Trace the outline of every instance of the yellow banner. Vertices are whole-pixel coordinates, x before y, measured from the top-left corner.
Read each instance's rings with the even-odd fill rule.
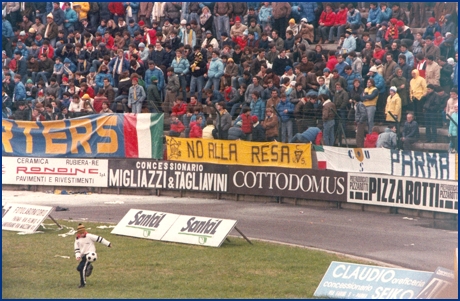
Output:
[[[233,165],[266,166],[274,166],[292,168],[312,168],[311,149],[311,144],[289,144],[277,142],[252,142],[237,140],[224,140],[194,139],[170,137],[166,136],[167,150],[167,156],[168,160],[177,161],[224,164]]]

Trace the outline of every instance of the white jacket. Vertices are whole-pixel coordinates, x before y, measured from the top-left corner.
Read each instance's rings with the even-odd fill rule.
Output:
[[[155,21],[155,20],[159,21],[161,17],[164,17],[165,15],[164,10],[164,6],[165,2],[155,2],[153,7],[151,17],[151,21]]]
[[[96,248],[94,243],[97,242],[101,243],[106,246],[110,246],[110,242],[103,238],[99,236],[92,234],[87,233],[85,237],[76,238],[74,245],[75,253],[76,258],[82,257],[82,254],[87,254],[91,252],[96,252]]]

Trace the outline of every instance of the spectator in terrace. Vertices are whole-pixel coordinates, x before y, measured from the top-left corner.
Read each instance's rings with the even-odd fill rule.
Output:
[[[414,116],[412,113],[408,113],[410,114],[407,114],[407,118],[403,129],[401,141],[403,142],[403,149],[406,150],[412,150],[412,145],[419,140],[420,137],[419,132],[419,127],[418,123],[414,120]]]
[[[389,91],[389,95],[387,99],[385,110],[386,121],[390,123],[390,124],[398,122],[400,122],[402,113],[401,111],[402,109],[402,103],[398,93],[397,92],[397,87],[393,86],[392,86]],[[394,116],[395,116],[397,120],[393,120],[395,119],[390,115],[390,113]]]
[[[376,146],[377,148],[396,149],[397,147],[397,133],[396,135],[397,128],[395,124],[390,124],[385,130],[384,132],[379,135],[377,141]]]
[[[369,79],[367,82],[367,86],[364,90],[363,94],[361,95],[361,99],[363,102],[367,112],[368,118],[367,117],[368,123],[368,132],[370,133],[374,125],[374,118],[376,110],[377,101],[379,94],[378,95],[378,90],[375,85],[375,81],[373,79]]]
[[[371,133],[366,135],[366,137],[364,143],[364,148],[376,148],[376,144],[378,139],[379,133],[380,135],[379,127],[375,126],[374,126]]]
[[[354,109],[355,114],[356,136],[356,144],[358,148],[360,148],[364,147],[365,128],[367,124],[368,115],[367,114],[366,108],[362,102],[359,96],[355,96],[350,99],[350,103],[351,103]]]
[[[270,142],[275,140],[278,139],[279,128],[279,124],[277,115],[274,113],[274,109],[270,107],[269,106],[266,110],[266,117],[264,121],[262,122],[262,126],[265,130],[266,141]]]
[[[452,122],[451,121],[449,127],[448,131],[448,135],[450,138],[450,145],[451,147],[449,151],[452,153],[457,153],[458,151],[458,126],[456,125]],[[452,119],[458,124],[458,104],[455,104],[453,108],[453,112],[454,111],[451,115]]]

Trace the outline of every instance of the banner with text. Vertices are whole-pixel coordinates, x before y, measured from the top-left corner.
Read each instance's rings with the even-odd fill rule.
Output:
[[[314,297],[323,297],[337,299],[415,299],[416,297],[429,280],[433,273],[429,272],[375,266],[332,261],[323,278],[314,293]]]
[[[121,219],[111,233],[114,234],[129,236],[155,240],[160,240],[177,219],[179,215],[168,213],[137,209],[130,209],[126,215]]]
[[[457,159],[457,154],[443,153],[434,153],[414,151],[391,150],[382,148],[345,148],[326,146],[316,148],[316,154],[319,165],[326,166],[326,169],[347,172],[352,172],[382,174],[442,180],[457,180],[458,176]]]
[[[422,290],[415,299],[458,299],[458,284],[456,280],[454,271],[442,267],[438,267],[430,279]]]
[[[163,114],[156,114],[144,113],[142,114],[114,114],[92,115],[72,119],[40,122],[28,121],[18,121],[2,119],[2,156],[62,157],[89,158],[99,157],[138,158],[146,158],[163,159]]]
[[[416,178],[375,175],[359,173],[348,173],[348,202],[355,203],[414,209],[458,214],[458,183],[453,181],[444,181]]]
[[[297,169],[275,168],[252,166],[239,166],[233,165],[229,167],[229,183],[228,192],[232,193],[241,194],[272,196],[279,196],[300,198],[318,200],[346,201],[347,197],[347,174],[340,172],[324,170],[317,170],[309,169],[303,170]]]
[[[391,174],[390,157],[391,153],[388,149],[378,148],[367,149],[361,148],[347,148],[327,146],[322,146],[323,151],[317,148],[316,149],[316,153],[318,165],[322,164],[326,169],[345,172],[379,173]]]
[[[29,233],[35,232],[36,230],[51,212],[54,207],[22,204],[7,203],[2,206],[2,230],[18,231]]]
[[[289,144],[277,142],[253,142],[238,140],[190,139],[184,138],[166,137],[168,160],[204,163],[202,162],[232,165],[267,166],[272,166],[294,168],[312,168],[311,151],[311,144]]]
[[[13,157],[2,157],[2,184],[27,185],[62,186],[106,187],[107,187],[107,180],[108,160],[104,159],[74,159],[52,158]]]
[[[138,188],[177,190],[206,191],[219,192],[227,192],[228,178],[228,167],[223,165],[207,164],[190,163],[167,161],[141,160],[130,159],[126,160],[110,160],[108,168],[108,182],[105,184],[109,187]]]
[[[181,215],[174,223],[164,236],[163,235],[162,241],[166,241],[215,247],[220,247],[227,236],[233,229],[236,226],[237,220],[222,219],[206,217]]]

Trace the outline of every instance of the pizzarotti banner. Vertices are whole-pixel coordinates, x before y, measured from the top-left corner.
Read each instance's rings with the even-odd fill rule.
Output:
[[[237,166],[233,165],[229,167],[229,183],[228,190],[230,193],[254,195],[275,196],[281,196],[317,200],[347,201],[347,173],[325,170],[276,168],[253,166]]]
[[[156,114],[144,113],[142,114],[114,114],[92,115],[72,119],[40,122],[30,121],[18,121],[2,119],[2,156],[40,157],[47,158],[53,157],[62,158],[145,158],[161,159],[163,155],[163,145],[162,141],[163,129],[163,114]]]
[[[311,144],[289,144],[277,142],[254,142],[238,140],[191,139],[186,138],[166,137],[168,160],[198,163],[212,163],[230,165],[267,166],[272,166],[292,168],[312,168],[311,151]]]
[[[458,155],[447,153],[434,153],[414,151],[408,151],[392,150],[381,148],[345,148],[326,146],[316,148],[317,163],[327,167],[325,169],[347,172],[385,174],[391,175],[442,180],[457,180],[458,176]]]
[[[432,211],[458,214],[458,183],[453,181],[445,181],[415,178],[356,173],[348,173],[348,202],[353,203],[404,208]]]

